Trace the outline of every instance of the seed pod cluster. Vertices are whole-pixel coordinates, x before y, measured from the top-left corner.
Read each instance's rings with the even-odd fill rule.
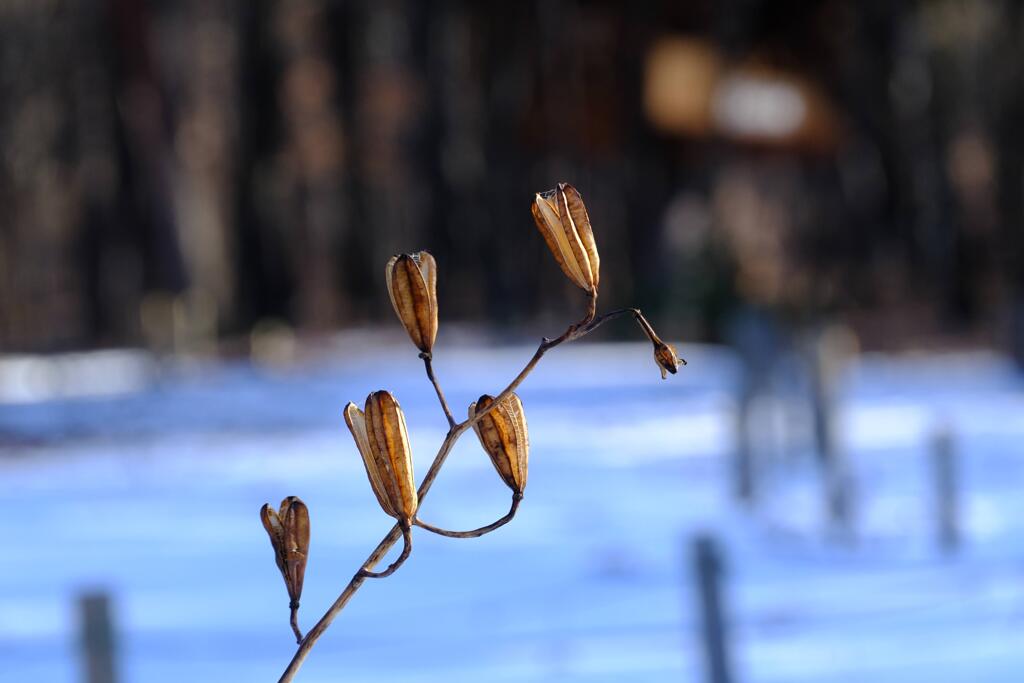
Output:
[[[496,407],[473,424],[473,428],[499,475],[508,487],[515,493],[521,496],[527,484],[529,444],[527,425],[521,399],[513,392]],[[469,415],[470,419],[493,404],[495,398],[485,394],[469,406]]]
[[[398,402],[390,392],[382,390],[370,394],[365,401],[365,410],[361,410],[351,401],[345,408],[344,417],[362,458],[374,494],[385,513],[401,521],[410,522],[414,518],[418,503],[413,471],[412,456],[404,415]]]
[[[598,291],[600,261],[587,211],[579,192],[572,186],[566,183],[559,183],[556,189],[536,194],[531,208],[535,223],[556,260],[568,278],[587,293],[594,294]]]
[[[269,504],[265,504],[260,511],[261,520],[270,538],[275,554],[276,563],[284,579],[293,609],[297,608],[301,597],[310,539],[310,528],[308,508],[298,497],[290,496],[282,501],[279,510],[275,511]]]
[[[436,290],[437,267],[433,256],[425,251],[412,254],[405,254],[393,256],[386,265],[386,282],[390,298],[395,311],[415,346],[422,352],[427,354],[431,353],[438,327],[438,311]]]
[[[677,356],[674,347],[662,341],[638,308],[625,308],[596,316],[600,262],[587,210],[577,189],[560,182],[555,189],[536,194],[531,209],[537,227],[566,277],[590,295],[587,316],[556,339],[544,339],[533,358],[511,384],[507,395],[499,402],[486,393],[467,408],[474,431],[502,481],[512,490],[512,504],[507,514],[492,523],[469,531],[448,531],[417,519],[419,496],[414,477],[411,447],[403,411],[392,393],[381,389],[368,395],[362,410],[351,402],[345,406],[344,417],[362,459],[373,492],[383,512],[397,520],[404,544],[400,555],[382,572],[373,569],[399,538],[393,529],[355,574],[345,591],[304,639],[297,618],[310,540],[309,512],[304,503],[295,496],[285,498],[277,511],[268,504],[261,507],[261,520],[269,536],[291,600],[291,625],[300,648],[280,681],[291,681],[309,649],[364,580],[390,577],[411,555],[413,525],[446,537],[473,538],[492,532],[511,521],[519,508],[528,479],[529,435],[522,400],[510,389],[518,386],[547,349],[583,336],[606,321],[631,313],[654,346],[654,358],[664,378],[686,362]],[[451,427],[422,486],[424,496],[456,440],[467,431],[467,422],[457,423],[432,370],[432,349],[438,329],[437,268],[434,258],[426,251],[393,256],[386,265],[386,284],[393,308],[421,357]]]

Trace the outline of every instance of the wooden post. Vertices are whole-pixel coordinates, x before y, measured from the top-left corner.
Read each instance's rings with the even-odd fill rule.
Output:
[[[723,569],[721,558],[716,542],[710,535],[698,535],[693,542],[693,556],[695,568],[696,589],[699,596],[706,661],[706,679],[708,683],[729,683],[733,680],[730,674],[725,617],[724,618],[720,582]]]
[[[109,596],[105,593],[88,593],[81,596],[79,600],[81,635],[80,645],[82,650],[83,678],[84,683],[116,683],[114,660],[115,636],[112,623]]]
[[[740,398],[736,420],[736,450],[734,454],[733,471],[733,492],[738,501],[749,508],[754,506],[756,493],[755,486],[754,454],[751,436],[751,418],[754,393],[744,390]]]
[[[847,539],[853,532],[852,515],[854,505],[851,476],[843,450],[837,443],[836,428],[837,394],[843,371],[857,352],[858,343],[852,332],[841,325],[829,325],[812,337],[809,347],[811,390],[810,396],[814,430],[814,439],[822,471],[825,505],[832,527]]]
[[[951,553],[959,549],[960,535],[958,524],[959,503],[958,496],[958,473],[953,435],[948,427],[940,427],[933,436],[932,453],[934,475],[937,534],[940,547],[945,551]]]

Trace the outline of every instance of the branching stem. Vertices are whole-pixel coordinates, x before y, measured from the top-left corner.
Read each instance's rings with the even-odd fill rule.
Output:
[[[376,562],[372,564],[368,562],[363,565],[356,576],[379,579],[391,576],[408,558],[412,549],[411,522],[403,520],[398,525],[403,541],[403,549],[398,558],[384,570],[380,572],[375,572],[371,571],[372,567]]]
[[[426,373],[434,388],[449,425],[449,429],[455,427],[456,423],[439,383],[434,374],[432,364],[432,354],[428,352],[423,352],[418,355],[424,362]]]
[[[476,538],[487,534],[503,526],[512,520],[515,516],[523,496],[517,492],[513,494],[512,503],[509,511],[506,515],[492,523],[476,529],[468,531],[452,531],[440,528],[424,522],[418,519],[413,520],[414,524],[426,530],[439,535],[452,538]]]
[[[455,443],[474,424],[495,408],[524,381],[547,351],[565,342],[571,342],[588,334],[604,323],[628,313],[632,314],[653,343],[657,338],[652,328],[637,308],[619,309],[600,316],[596,315],[597,292],[593,292],[589,298],[587,313],[583,319],[569,326],[562,335],[554,339],[543,339],[530,359],[521,371],[487,408],[480,410],[472,417],[459,423],[455,421],[433,374],[429,354],[424,360],[428,376],[435,388],[450,425],[448,433],[418,489],[418,498],[421,503],[428,492]],[[371,553],[360,569],[326,612],[300,643],[296,652],[278,683],[291,683],[313,646],[347,604],[368,576],[381,577],[389,575],[398,568],[408,555],[411,548],[410,530],[400,523],[395,525]],[[404,534],[406,546],[398,560],[382,573],[374,574],[372,569]],[[509,515],[490,526],[506,524],[514,514],[519,501],[514,500]]]
[[[290,604],[290,624],[296,637],[296,642],[301,643],[303,637],[297,621],[299,606],[299,602],[293,600]]]

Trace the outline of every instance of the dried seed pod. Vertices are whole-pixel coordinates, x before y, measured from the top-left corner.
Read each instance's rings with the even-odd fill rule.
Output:
[[[662,380],[667,378],[666,371],[672,374],[676,374],[677,368],[681,365],[685,364],[685,360],[679,359],[673,346],[665,343],[658,339],[654,344],[654,358],[661,371]]]
[[[499,405],[473,424],[473,428],[501,478],[514,492],[521,495],[527,482],[528,466],[529,442],[526,420],[521,401],[516,394],[512,393]],[[493,397],[485,394],[469,407],[469,418],[473,418],[479,409],[481,411],[493,405]]]
[[[531,209],[536,224],[551,251],[565,274],[578,286],[589,293],[596,293],[599,283],[599,272],[600,262],[588,214],[579,192],[569,184],[559,183],[556,189],[536,194]]]
[[[405,254],[393,256],[386,265],[386,276],[387,288],[395,311],[415,346],[425,353],[430,353],[436,336],[438,325],[438,310],[436,292],[436,261],[426,250],[413,254]]]
[[[283,500],[277,512],[269,504],[265,504],[260,511],[261,520],[270,538],[278,567],[285,581],[293,610],[297,609],[302,591],[310,538],[310,528],[308,508],[298,497],[290,496]]]
[[[663,380],[667,378],[667,373],[676,374],[678,366],[687,364],[685,360],[678,357],[674,347],[662,341],[648,321],[643,316],[639,310],[634,308],[633,312],[639,325],[652,343],[655,362],[658,366]]]
[[[375,495],[385,513],[401,521],[412,521],[418,504],[413,472],[412,458],[404,415],[396,399],[389,392],[381,390],[370,394],[366,400],[364,412],[351,402],[345,407],[344,414],[345,420],[355,440]]]

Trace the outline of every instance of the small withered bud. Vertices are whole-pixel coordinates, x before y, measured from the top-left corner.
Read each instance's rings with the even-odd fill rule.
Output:
[[[581,196],[575,188],[565,183],[559,183],[556,189],[536,194],[531,209],[536,224],[559,265],[571,281],[588,293],[595,295],[598,289],[600,261],[589,218]]]
[[[489,456],[500,477],[515,494],[521,496],[527,483],[528,467],[529,443],[527,424],[521,401],[515,393],[511,394],[472,426],[482,446]],[[470,419],[493,404],[493,397],[485,394],[469,406],[468,412]]]
[[[436,280],[437,272],[436,263],[432,255],[425,251],[412,254],[405,254],[393,256],[386,265],[386,280],[388,292],[395,311],[415,346],[426,354],[431,353],[438,327],[438,311],[436,291]]]
[[[397,401],[390,392],[381,390],[370,394],[365,401],[365,411],[361,411],[353,402],[346,405],[344,412],[345,421],[353,436],[362,459],[375,496],[385,513],[407,524],[414,518],[418,504],[417,493],[414,481],[412,457],[404,415]]]
[[[633,309],[634,316],[642,329],[653,345],[654,358],[661,372],[661,376],[663,380],[667,378],[667,373],[676,374],[679,365],[686,365],[686,361],[678,357],[674,347],[662,341],[653,328],[639,310]]]
[[[654,344],[654,358],[661,371],[661,375],[663,380],[667,378],[666,372],[673,374],[677,374],[677,368],[681,365],[685,365],[686,361],[678,357],[673,346],[658,339]]]
[[[297,640],[301,640],[301,634],[296,623],[296,616],[302,591],[310,539],[310,528],[308,508],[298,497],[290,496],[282,501],[279,510],[275,511],[269,504],[263,505],[260,512],[262,522],[270,538],[275,554],[276,563],[284,579],[290,600],[291,621]]]

